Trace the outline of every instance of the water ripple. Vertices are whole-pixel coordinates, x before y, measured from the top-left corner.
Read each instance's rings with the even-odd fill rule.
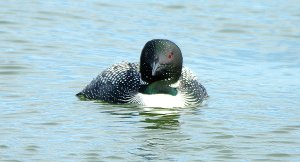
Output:
[[[0,1],[1,8],[0,33],[0,147],[1,161],[153,161],[298,161],[299,156],[299,101],[300,91],[299,87],[300,69],[299,45],[300,31],[299,25],[300,9],[295,1],[236,1],[233,5],[224,1],[209,1],[202,3],[195,1],[179,2],[129,2],[63,1],[46,1],[19,3],[12,1]],[[108,66],[123,60],[137,62],[145,42],[155,38],[164,38],[172,40],[180,46],[184,56],[184,65],[191,68],[208,90],[210,97],[205,105],[191,109],[168,109],[146,108],[129,105],[114,105],[98,102],[78,100],[74,95],[95,76]]]

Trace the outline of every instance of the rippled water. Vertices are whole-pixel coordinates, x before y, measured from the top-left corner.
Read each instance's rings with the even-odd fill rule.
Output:
[[[154,1],[130,3],[114,1],[110,2],[92,1],[85,2],[77,1],[0,1],[0,22],[0,161],[177,161],[300,161],[300,155],[300,4],[298,0],[279,1],[235,1],[230,3],[226,1],[172,1],[158,2]],[[78,100],[74,95],[109,65],[125,60],[135,62],[139,60],[140,51],[145,43],[154,38],[167,38],[177,43],[183,52],[185,65],[192,69],[206,87],[210,96],[206,104],[200,107],[191,109],[148,109],[130,106],[108,104]]]

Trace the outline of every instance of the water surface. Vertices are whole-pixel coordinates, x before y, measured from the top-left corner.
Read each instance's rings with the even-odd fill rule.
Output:
[[[226,1],[172,1],[158,2],[154,1],[133,3],[114,1],[110,2],[94,1],[83,2],[79,1],[33,1],[19,2],[15,1],[1,2],[0,21],[0,161],[300,161],[300,155],[300,54],[300,6],[298,0],[279,1],[253,1],[249,2],[237,1],[230,3]],[[207,89],[210,97],[201,107],[185,109],[154,109],[132,106],[116,105],[78,100],[74,95],[78,92],[104,69],[112,64],[125,60],[133,62],[139,61],[140,52],[146,42],[155,38],[165,38],[176,42],[182,50],[184,58],[184,65],[192,69]]]

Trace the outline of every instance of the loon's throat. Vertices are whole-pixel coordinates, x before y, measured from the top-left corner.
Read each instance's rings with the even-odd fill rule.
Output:
[[[168,94],[174,96],[176,96],[178,92],[176,88],[172,87],[169,86],[169,84],[165,84],[165,83],[161,81],[158,81],[154,82],[148,85],[146,85],[140,88],[140,92],[146,94]]]

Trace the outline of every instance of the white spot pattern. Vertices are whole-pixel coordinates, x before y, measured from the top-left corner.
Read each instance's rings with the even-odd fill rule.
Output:
[[[111,103],[132,103],[140,105],[156,107],[187,107],[196,106],[202,103],[203,100],[208,96],[206,90],[203,85],[201,85],[195,76],[188,68],[184,67],[182,68],[181,77],[180,75],[180,71],[171,65],[166,68],[165,71],[161,72],[160,75],[165,77],[165,81],[170,81],[169,84],[173,83],[178,79],[179,75],[180,77],[176,84],[169,85],[177,90],[178,94],[174,96],[167,94],[143,94],[139,92],[141,87],[144,87],[148,85],[149,76],[145,73],[143,73],[147,82],[143,81],[139,70],[140,68],[138,63],[133,63],[123,62],[118,64],[113,65],[105,70],[99,75],[77,95],[83,97],[87,99],[100,100],[105,101]],[[166,43],[169,40],[157,40],[156,47],[154,44],[154,40],[146,50],[157,48],[171,48],[170,42]],[[141,66],[145,67],[144,62]],[[176,80],[173,78],[177,76]],[[180,60],[182,63],[182,58]]]

